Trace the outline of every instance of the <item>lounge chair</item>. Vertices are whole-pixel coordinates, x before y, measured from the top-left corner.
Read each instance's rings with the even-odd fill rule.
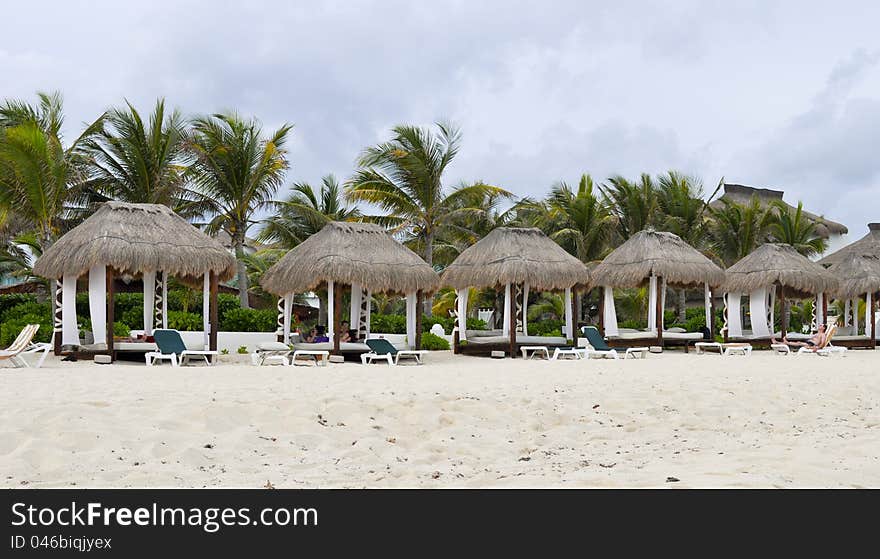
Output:
[[[8,359],[11,363],[17,367],[26,368],[30,366],[22,356],[27,354],[42,353],[34,368],[40,368],[44,362],[52,345],[47,343],[34,343],[33,339],[39,328],[39,324],[27,324],[21,331],[17,337],[9,347],[4,350],[0,350],[0,361]]]
[[[427,352],[420,350],[399,350],[395,347],[386,339],[368,339],[365,343],[370,347],[370,352],[361,354],[362,364],[372,363],[375,359],[382,360],[386,360],[389,365],[398,365],[401,358],[412,358],[418,366],[422,364],[422,355]]]
[[[604,358],[620,359],[619,354],[616,350],[607,345],[598,329],[593,326],[584,326],[581,330],[590,346],[586,352],[586,357],[590,358],[594,356]],[[648,351],[648,347],[630,347],[625,350],[625,357],[639,358],[638,357],[644,358]]]
[[[822,356],[829,356],[833,354],[844,356],[848,348],[835,346],[830,343],[837,330],[837,326],[831,326],[828,330],[822,343],[818,347],[812,348],[814,347],[801,346],[798,350],[796,355],[809,354],[814,354]]]
[[[172,366],[176,367],[182,365],[186,365],[192,357],[199,357],[204,359],[207,365],[211,365],[213,361],[208,358],[212,356],[215,363],[218,351],[206,350],[191,350],[186,348],[179,331],[168,329],[158,329],[153,332],[154,339],[159,351],[154,352],[149,352],[145,354],[145,359],[148,366],[154,365],[156,361],[166,359],[171,361]]]

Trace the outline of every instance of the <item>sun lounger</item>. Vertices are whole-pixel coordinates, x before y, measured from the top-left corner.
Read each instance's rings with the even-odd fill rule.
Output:
[[[422,350],[399,350],[395,347],[386,339],[368,339],[365,343],[372,350],[368,353],[361,354],[361,360],[364,365],[371,363],[375,360],[386,360],[389,365],[398,365],[401,358],[413,359],[417,365],[422,365],[422,356],[427,352]]]
[[[258,344],[256,351],[253,355],[254,364],[262,366],[263,365],[274,362],[284,365],[288,365],[288,356],[291,352],[290,348],[285,343],[274,341],[276,342],[262,342]]]
[[[828,330],[821,344],[815,347],[803,346],[798,349],[796,355],[811,354],[822,356],[839,355],[844,357],[848,348],[834,346],[830,343],[836,332],[836,326],[832,325]]]
[[[148,366],[154,365],[157,361],[165,359],[170,360],[173,367],[188,364],[190,359],[194,357],[198,357],[203,359],[207,365],[211,365],[212,361],[209,357],[214,357],[213,362],[216,362],[217,351],[207,350],[193,350],[187,349],[178,330],[166,329],[156,329],[153,334],[158,351],[154,352],[149,352],[145,354],[145,361]]]
[[[694,346],[698,355],[706,353],[706,350],[710,348],[717,349],[719,354],[719,355],[723,355],[723,348],[721,343],[715,342],[704,341],[702,342],[695,342]]]
[[[316,366],[326,366],[329,361],[329,351],[325,350],[295,350],[290,359],[290,365],[295,365],[299,363],[313,361]]]
[[[543,355],[543,359],[550,359],[549,347],[545,346],[521,346],[520,350],[524,359],[531,359],[538,355]]]
[[[590,358],[597,357],[604,358],[620,359],[619,354],[617,350],[608,346],[598,329],[592,326],[584,326],[581,330],[590,346],[586,351],[585,357]],[[625,358],[645,358],[649,352],[649,348],[645,346],[639,347],[630,347],[625,349]]]
[[[0,361],[9,360],[14,366],[27,368],[29,365],[22,355],[42,353],[34,368],[40,368],[44,362],[52,345],[47,343],[34,343],[33,339],[39,328],[39,324],[28,324],[22,330],[10,346],[4,350],[0,350]]]
[[[782,343],[771,343],[770,348],[774,351],[775,355],[779,356],[786,355],[791,355],[791,349],[788,344]]]
[[[734,355],[751,356],[752,348],[751,344],[745,343],[722,343],[723,351],[723,356],[729,356]]]
[[[562,347],[556,347],[550,360],[556,361],[560,359],[560,357],[573,357],[576,359],[581,359],[585,357],[587,350],[584,348]]]

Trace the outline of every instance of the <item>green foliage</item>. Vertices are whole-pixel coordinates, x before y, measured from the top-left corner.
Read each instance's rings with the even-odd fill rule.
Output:
[[[0,318],[1,320],[6,310],[24,303],[38,302],[35,296],[31,294],[8,294],[6,295],[0,295]]]
[[[423,314],[422,321],[422,332],[429,332],[431,328],[434,324],[440,324],[443,328],[445,333],[451,333],[455,325],[455,318],[447,316],[436,315],[428,316]]]
[[[201,331],[203,328],[203,317],[199,314],[180,311],[174,311],[168,310],[168,325],[170,329],[175,329],[181,331]]]
[[[24,302],[9,307],[0,313],[0,322],[14,319],[18,317],[27,315],[44,316],[51,320],[51,310],[49,302],[41,303],[34,301],[23,300]]]
[[[227,348],[223,348],[220,352],[221,355],[227,355],[229,354],[229,350]]]
[[[237,349],[237,353],[240,354],[247,354],[248,352],[247,347],[245,346],[239,346]]]
[[[621,328],[637,329],[638,330],[644,329],[646,327],[646,323],[643,321],[630,319],[628,320],[624,320],[618,323],[618,327]]]
[[[564,320],[549,319],[540,321],[530,322],[527,323],[528,334],[534,336],[562,336],[562,328],[564,324]]]
[[[371,314],[370,320],[371,324],[370,328],[371,332],[394,334],[406,334],[406,320],[405,316],[399,315],[375,314]]]
[[[220,318],[220,330],[231,332],[274,332],[276,325],[277,315],[274,309],[247,309],[238,307],[227,310]]]
[[[120,337],[124,338],[130,336],[130,328],[125,324],[121,322],[114,322],[113,327],[113,333],[114,337]],[[100,342],[98,339],[96,342]]]
[[[41,342],[50,342],[53,330],[53,325],[50,313],[40,314],[18,314],[14,312],[6,313],[8,317],[0,321],[0,347],[8,347],[16,338],[24,327],[28,324],[39,324],[40,327],[35,336],[34,341]]]
[[[421,348],[427,350],[450,350],[450,343],[445,339],[430,332],[423,332],[421,340]]]

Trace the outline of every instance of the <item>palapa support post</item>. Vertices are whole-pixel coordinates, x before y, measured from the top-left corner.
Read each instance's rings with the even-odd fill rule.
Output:
[[[454,329],[453,334],[453,354],[456,355],[460,353],[459,335],[459,331],[456,329]]]
[[[516,299],[513,295],[514,287],[511,283],[511,296],[509,299],[509,350],[511,358],[515,358],[516,354]]]
[[[599,288],[599,301],[598,308],[599,316],[598,321],[599,319],[598,327],[599,325],[599,330],[603,337],[605,336],[604,315],[604,308],[605,290],[604,286]]]
[[[827,330],[828,316],[828,297],[829,299],[828,293],[823,293],[822,310],[822,323],[826,325]],[[771,329],[772,331],[772,324]],[[817,326],[818,329],[818,323]]]
[[[414,349],[421,350],[422,332],[422,306],[424,298],[422,290],[418,290],[416,294],[416,337]]]
[[[572,312],[572,330],[571,334],[572,342],[573,347],[578,347],[577,341],[578,337],[578,328],[577,311],[576,313],[578,307],[577,302],[578,298],[577,294],[572,294],[571,300]]]
[[[107,313],[106,338],[107,351],[111,361],[115,361],[114,340],[115,304],[115,285],[113,268],[107,265],[106,270]]]
[[[210,329],[209,336],[209,350],[213,351],[217,351],[218,345],[218,337],[219,323],[218,316],[219,312],[218,307],[218,291],[219,287],[218,276],[216,272],[211,270],[209,280],[209,325]],[[213,356],[213,360],[217,360],[217,356]]]
[[[657,286],[656,301],[656,315],[655,319],[656,321],[658,345],[662,347],[663,345],[663,325],[664,319],[663,315],[662,298],[660,292],[660,288],[662,277],[657,276],[656,282]]]
[[[341,317],[342,297],[342,291],[345,287],[344,284],[334,284],[334,292],[333,296],[334,300],[334,307],[332,320],[334,325],[333,332],[333,354],[340,354]]]

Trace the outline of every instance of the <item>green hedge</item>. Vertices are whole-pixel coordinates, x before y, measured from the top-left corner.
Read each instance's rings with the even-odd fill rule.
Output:
[[[274,332],[276,327],[277,313],[275,309],[245,309],[236,307],[226,310],[220,317],[220,330],[234,332]]]
[[[421,348],[427,350],[450,350],[450,343],[445,339],[430,332],[423,332],[421,340]]]
[[[561,337],[564,320],[548,319],[544,320],[531,322],[527,322],[527,326],[528,334],[532,336],[552,336]]]

